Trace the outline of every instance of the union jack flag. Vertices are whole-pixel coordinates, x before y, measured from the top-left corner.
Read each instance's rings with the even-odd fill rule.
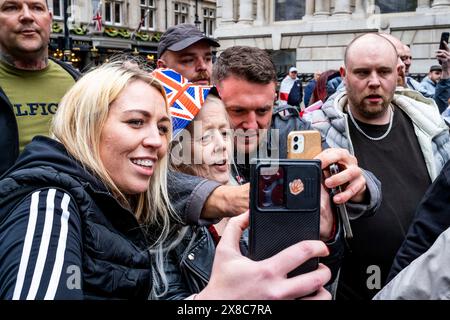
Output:
[[[200,110],[212,86],[203,86],[190,83],[185,77],[173,70],[169,69],[156,69],[153,73],[154,77],[162,83],[166,92],[170,113],[172,118],[173,136],[175,137],[193,120]]]

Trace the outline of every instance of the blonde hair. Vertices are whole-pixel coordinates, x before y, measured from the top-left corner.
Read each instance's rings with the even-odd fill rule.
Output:
[[[144,71],[138,64],[129,61],[117,60],[103,65],[85,74],[64,96],[53,119],[51,130],[52,135],[63,144],[71,156],[77,160],[89,171],[98,177],[113,194],[121,204],[132,210],[140,223],[145,226],[156,226],[157,230],[161,232],[151,248],[152,253],[156,253],[156,272],[167,289],[167,282],[163,269],[163,252],[168,250],[164,247],[172,231],[171,219],[180,222],[170,203],[167,188],[167,176],[168,158],[167,154],[160,159],[151,178],[149,188],[146,192],[128,197],[117,187],[105,167],[100,156],[100,139],[103,128],[108,116],[110,106],[129,83],[139,80],[143,81],[158,90],[166,101],[165,106],[167,114],[169,114],[164,88],[148,71]],[[172,129],[170,125],[166,141],[171,141]]]

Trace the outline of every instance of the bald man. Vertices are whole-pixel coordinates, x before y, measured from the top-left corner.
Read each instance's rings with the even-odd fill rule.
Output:
[[[402,67],[399,63],[397,51],[392,43],[379,34],[371,33],[355,38],[346,48],[344,66],[341,71],[346,90],[325,103],[321,110],[314,111],[311,117],[312,126],[320,130],[330,146],[345,148],[355,155],[361,168],[371,171],[378,177],[382,184],[382,206],[372,218],[352,220],[354,238],[351,244],[351,250],[344,260],[338,290],[338,299],[370,299],[383,286],[395,255],[403,241],[418,203],[427,188],[436,177],[446,161],[450,158],[450,146],[448,129],[434,105],[425,99],[421,102],[403,95],[396,94],[397,79]]]
[[[408,88],[417,92],[418,91],[424,94],[420,88],[420,84],[412,78],[408,76],[410,67],[412,62],[411,50],[397,38],[389,34],[381,33],[380,35],[387,39],[393,44],[397,51],[400,66],[403,66],[399,73],[397,81],[398,88],[396,93],[410,96],[420,100],[423,100],[414,93],[399,89],[402,87]],[[441,114],[447,107],[447,100],[450,96],[450,51],[447,44],[445,49],[440,49],[436,51],[436,57],[442,65],[442,70],[441,81],[437,84],[434,92],[430,95],[424,95],[427,97],[433,98]]]
[[[403,87],[407,87],[406,80],[406,76],[409,71],[409,68],[411,64],[411,59],[407,59],[405,58],[407,54],[405,50],[405,46],[400,40],[393,36],[389,34],[383,33],[378,34],[390,41],[397,51],[398,59],[397,63],[398,69],[397,86]]]
[[[406,87],[407,87],[413,90],[418,91],[418,90],[420,83],[413,78],[409,76],[409,70],[412,63],[412,56],[410,47],[406,45],[403,45],[403,51],[399,52],[400,58],[405,65],[405,72],[406,78],[405,76]]]

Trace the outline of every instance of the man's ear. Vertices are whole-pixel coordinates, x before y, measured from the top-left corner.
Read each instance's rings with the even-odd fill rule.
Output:
[[[346,75],[346,71],[345,67],[341,66],[339,71],[340,71],[341,78],[344,79]]]
[[[48,7],[47,9],[50,17],[50,21],[52,22],[53,20],[53,15],[52,11],[48,10]],[[50,27],[49,25],[50,30],[49,30],[51,34],[52,30],[52,23],[50,23]]]
[[[160,59],[158,59],[157,62],[157,68],[167,68],[167,66],[164,60]]]
[[[347,82],[346,73],[347,75],[346,68],[344,66],[341,66],[339,70],[342,81],[347,88]]]

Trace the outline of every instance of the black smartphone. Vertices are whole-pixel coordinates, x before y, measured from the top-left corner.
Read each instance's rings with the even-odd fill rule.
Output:
[[[445,46],[444,41],[448,46],[449,40],[449,32],[442,32],[441,35],[440,43],[439,48],[441,50],[445,50]],[[441,60],[438,60],[439,64],[443,65]]]
[[[320,160],[261,159],[257,159],[251,165],[250,194],[250,219],[249,242],[249,257],[254,260],[261,260],[271,257],[289,246],[304,240],[320,240],[320,192],[322,173]],[[315,270],[318,266],[318,258],[313,258],[289,273],[288,278]]]
[[[448,44],[449,38],[449,32],[442,32],[441,35],[440,43],[439,48],[441,50],[445,50],[444,42]]]
[[[352,231],[348,214],[346,208],[345,204],[338,204],[337,207],[338,213],[343,226],[344,235],[346,239],[352,239],[353,235]],[[329,168],[331,176],[339,173],[340,171],[339,166],[336,164],[331,164]],[[337,194],[341,192],[342,192],[342,188],[343,187],[339,186],[337,187],[332,189],[331,192],[332,197]]]

